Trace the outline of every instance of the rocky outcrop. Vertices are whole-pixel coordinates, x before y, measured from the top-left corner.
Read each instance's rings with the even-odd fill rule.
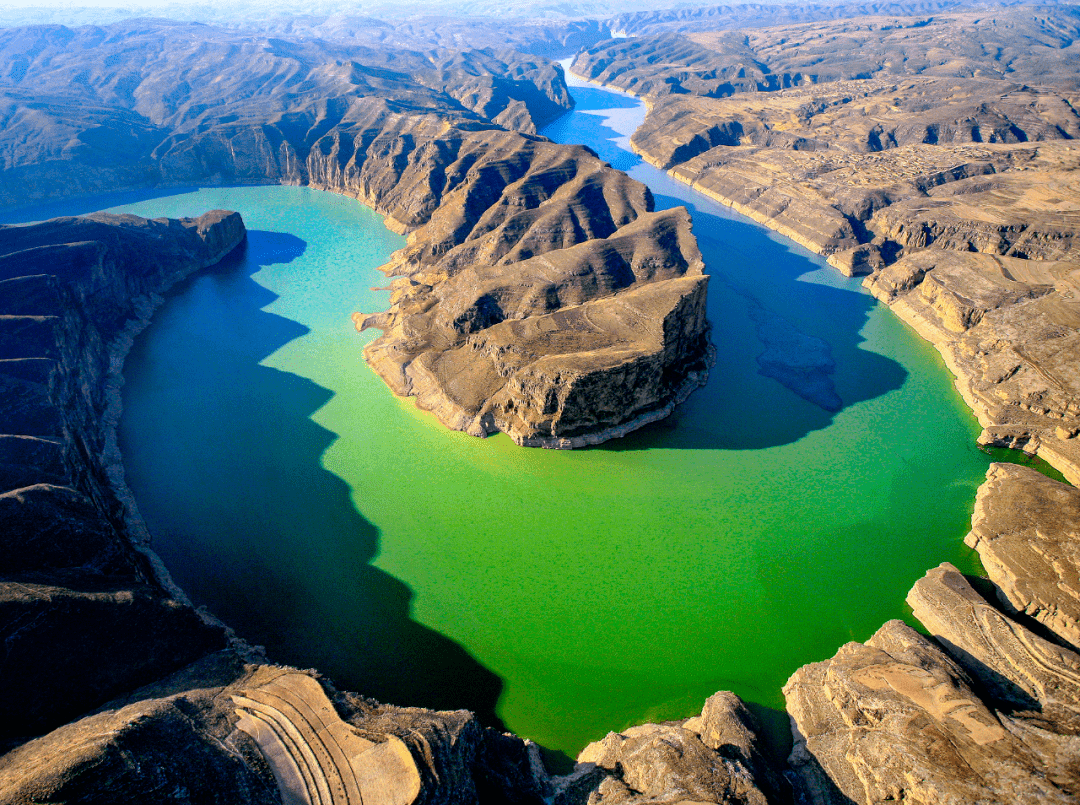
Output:
[[[416,395],[420,406],[433,411],[446,425],[479,436],[503,430],[521,445],[557,447],[593,444],[662,417],[705,378],[711,355],[704,309],[706,283],[701,260],[685,209],[654,214],[648,189],[605,165],[588,151],[504,137],[497,148],[477,138],[461,143],[457,158],[473,164],[459,185],[446,187],[446,200],[385,269],[396,276],[390,312],[356,319],[358,327],[381,327],[385,335],[367,347],[364,356],[398,395]]]
[[[480,727],[472,714],[393,708],[341,693],[308,672],[262,664],[247,664],[231,649],[207,656],[172,675],[115,700],[91,714],[26,743],[0,757],[0,803],[19,803],[32,801],[222,803],[303,803],[389,805],[476,802],[482,791],[491,801],[541,803],[529,790],[508,786],[506,776],[494,778],[486,749],[490,732]],[[508,750],[498,758],[504,768],[528,754],[522,741],[507,736],[502,739],[520,750],[517,756]],[[518,774],[536,788],[528,762]]]
[[[510,132],[448,130],[427,139],[362,135],[367,146],[338,132],[323,139],[332,143],[309,158],[310,172],[317,184],[351,193],[387,213],[390,227],[410,232],[408,243],[383,270],[396,277],[390,312],[355,317],[358,328],[379,327],[385,334],[366,348],[365,358],[397,394],[413,396],[446,425],[480,437],[501,430],[525,446],[572,447],[598,443],[670,414],[674,406],[705,380],[712,355],[704,309],[706,286],[702,263],[685,210],[654,214],[648,189],[606,165],[587,149],[556,144]]]
[[[173,222],[103,214],[0,229],[0,371],[4,434],[0,439],[0,549],[5,557],[0,573],[0,709],[0,804],[36,801],[224,803],[458,803],[478,800],[538,803],[546,775],[528,744],[483,728],[472,714],[396,708],[337,691],[311,674],[273,666],[206,613],[194,611],[145,542],[147,535],[125,485],[115,442],[120,367],[132,339],[170,286],[202,267],[216,263],[241,244],[246,231],[238,213],[217,212]]]
[[[218,211],[197,219],[148,221],[130,216],[99,215],[0,229],[0,402],[3,412],[2,543],[5,560],[0,581],[0,633],[5,634],[2,694],[5,717],[0,742],[45,731],[118,694],[167,673],[224,644],[223,630],[202,620],[159,580],[149,560],[132,549],[127,533],[125,490],[114,485],[122,476],[114,435],[119,369],[130,342],[129,322],[145,321],[156,295],[195,270],[218,261],[243,241],[245,230],[238,214]]]
[[[982,489],[968,542],[979,551],[1005,610],[998,608],[949,563],[932,570],[914,586],[907,599],[915,615],[933,637],[924,637],[896,620],[886,625],[865,644],[848,643],[833,659],[799,669],[784,688],[797,739],[790,761],[804,795],[812,803],[907,801],[931,803],[1073,802],[1080,791],[1080,767],[1075,763],[1080,742],[1080,657],[1068,643],[1072,628],[1069,616],[1056,618],[1056,607],[1070,608],[1080,593],[1076,548],[1080,525],[1077,490],[1022,467],[994,464]],[[1021,613],[1026,610],[1055,629],[1043,628]],[[1051,513],[1046,508],[1053,503],[1063,504]]]
[[[872,292],[939,349],[956,378],[957,387],[982,424],[981,443],[1021,448],[1050,462],[1075,483],[1080,476],[1080,379],[1076,364],[1080,324],[1078,270],[1074,262],[1042,261],[930,249],[912,254],[870,276],[865,282]]]
[[[783,783],[759,751],[756,722],[741,700],[732,693],[720,692],[708,699],[700,715],[683,721],[637,726],[618,733],[610,733],[602,740],[589,745],[580,753],[574,775],[559,781],[555,801],[561,805],[580,802],[595,805],[702,803],[761,805],[781,800],[784,789]]]

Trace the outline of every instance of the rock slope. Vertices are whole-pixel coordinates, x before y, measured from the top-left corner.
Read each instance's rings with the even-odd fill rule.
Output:
[[[899,621],[889,622],[865,644],[848,643],[830,660],[800,668],[784,688],[797,740],[790,759],[797,785],[809,803],[831,803],[903,801],[918,803],[1011,803],[1074,802],[1080,790],[1080,658],[1071,642],[1075,635],[1069,615],[1058,619],[1052,612],[1057,605],[1069,609],[1080,594],[1076,583],[1080,493],[1022,466],[994,464],[980,490],[969,541],[984,559],[996,602],[948,563],[930,571],[911,590],[907,601],[932,637],[923,636]]]
[[[131,338],[128,322],[145,320],[157,294],[198,268],[217,262],[243,240],[245,230],[237,213],[214,212],[195,220],[148,221],[130,216],[97,215],[81,219],[60,219],[32,226],[0,228],[0,410],[4,411],[0,426],[3,583],[0,589],[0,631],[5,637],[1,702],[6,715],[0,742],[45,731],[125,690],[154,679],[223,644],[222,631],[203,622],[157,581],[151,560],[132,550],[125,535],[127,507],[113,485],[122,474],[113,430],[118,410],[118,372]]]
[[[274,667],[210,616],[194,610],[150,549],[147,535],[125,484],[115,439],[121,365],[132,340],[169,287],[202,267],[216,263],[242,244],[246,231],[238,214],[216,211],[196,219],[154,220],[101,214],[0,229],[0,484],[0,633],[3,649],[0,659],[0,804],[42,801],[224,803],[321,802],[359,803],[468,802],[483,794],[495,801],[540,802],[536,763],[526,743],[482,729],[472,714],[394,708],[337,691],[312,673]]]
[[[654,214],[648,190],[608,167],[585,148],[556,145],[533,135],[537,124],[572,106],[559,65],[507,51],[415,52],[341,42],[287,40],[199,26],[135,20],[103,28],[17,29],[0,34],[0,62],[12,65],[0,87],[9,110],[0,145],[7,148],[0,175],[0,203],[25,203],[54,192],[60,171],[70,175],[67,192],[94,192],[107,187],[232,181],[304,184],[354,196],[386,214],[387,226],[411,238],[387,270],[409,280],[395,285],[394,307],[384,315],[358,319],[358,326],[384,327],[386,333],[365,355],[396,394],[413,395],[447,425],[480,436],[504,430],[520,444],[566,447],[597,443],[664,416],[706,377],[711,355],[704,312],[706,287],[701,262],[686,214]],[[120,135],[131,147],[122,152],[105,145]]]

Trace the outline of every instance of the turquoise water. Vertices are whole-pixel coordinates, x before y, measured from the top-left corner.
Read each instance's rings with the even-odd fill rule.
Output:
[[[709,381],[673,417],[614,443],[580,451],[523,450],[501,435],[483,441],[446,430],[411,402],[396,399],[361,360],[361,348],[374,335],[355,332],[348,314],[386,309],[385,278],[374,270],[403,239],[384,230],[378,216],[351,199],[293,187],[208,188],[126,202],[121,209],[143,215],[186,215],[218,207],[241,210],[251,233],[246,253],[185,283],[170,296],[128,358],[120,439],[130,482],[162,557],[182,587],[276,660],[322,670],[340,686],[393,703],[476,710],[485,719],[571,755],[612,728],[694,713],[715,690],[732,689],[768,712],[783,705],[780,686],[799,665],[831,656],[844,641],[865,639],[888,618],[905,617],[904,595],[924,570],[945,560],[971,566],[962,540],[988,459],[973,444],[978,431],[935,353],[858,287],[801,249],[694,194],[619,148],[639,111],[636,103],[599,89],[577,88],[578,110],[547,129],[552,138],[586,143],[652,186],[660,206],[689,202],[710,273],[710,316],[719,358]]]

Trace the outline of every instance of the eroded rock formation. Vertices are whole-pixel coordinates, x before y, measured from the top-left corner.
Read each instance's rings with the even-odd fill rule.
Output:
[[[1080,316],[1076,282],[1080,147],[1080,118],[1076,113],[1075,9],[1015,9],[988,17],[960,14],[932,17],[854,18],[828,28],[808,23],[744,32],[701,30],[600,44],[577,57],[574,72],[646,96],[650,112],[631,144],[645,158],[696,189],[809,248],[847,275],[868,275],[866,286],[940,350],[957,378],[957,386],[984,426],[981,443],[1021,448],[1047,459],[1075,482],[1080,476],[1080,380],[1074,361]]]
[[[131,216],[96,215],[0,229],[0,378],[3,527],[0,532],[4,557],[0,612],[4,637],[3,740],[41,733],[125,690],[152,680],[224,644],[223,630],[204,622],[156,581],[150,560],[133,551],[127,536],[126,509],[113,484],[122,474],[113,430],[118,409],[118,372],[131,338],[128,322],[145,321],[156,295],[196,269],[215,263],[243,241],[245,230],[238,214],[218,212],[183,221],[149,221]]]
[[[445,201],[386,268],[398,278],[390,312],[356,319],[359,327],[383,327],[385,334],[364,351],[369,362],[397,394],[414,396],[449,426],[479,436],[503,430],[521,445],[567,447],[598,442],[669,414],[674,405],[705,380],[711,355],[704,309],[706,277],[685,209],[654,213],[648,188],[613,170],[586,150],[504,136],[461,140],[454,162],[470,164],[467,174],[448,168],[461,183],[445,185]]]
[[[1047,615],[1048,605],[1070,607],[1080,594],[1076,582],[1080,492],[1021,466],[994,464],[981,491],[969,541],[982,556],[997,595],[1008,604],[1000,609],[949,563],[932,570],[914,586],[907,599],[915,615],[933,636],[928,639],[897,620],[886,625],[865,644],[848,643],[831,660],[802,667],[784,687],[797,740],[790,762],[805,796],[814,803],[906,801],[924,803],[1002,803],[1073,802],[1080,791],[1080,657],[1069,644],[1070,623]],[[1025,610],[1043,614],[1041,629],[1021,613]],[[1015,505],[1018,500],[1036,500],[1033,509]],[[1047,512],[1049,502],[1060,503],[1062,508]]]

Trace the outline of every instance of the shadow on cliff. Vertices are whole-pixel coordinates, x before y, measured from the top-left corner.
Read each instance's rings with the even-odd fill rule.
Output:
[[[264,645],[273,661],[320,669],[340,687],[393,704],[474,710],[485,724],[502,728],[494,712],[503,682],[456,643],[410,619],[412,592],[404,583],[370,564],[378,551],[380,532],[355,509],[349,485],[321,465],[320,458],[337,436],[309,418],[330,399],[333,393],[299,376],[261,365],[263,359],[308,331],[303,325],[262,310],[277,297],[251,278],[263,266],[289,262],[304,253],[306,242],[287,234],[251,230],[246,251],[176,288],[127,360],[121,445],[130,482],[159,551],[180,586],[250,642]]]
[[[706,386],[697,390],[671,417],[595,449],[620,451],[651,448],[726,449],[760,449],[792,443],[831,424],[836,414],[848,407],[901,388],[908,373],[898,362],[863,348],[860,333],[877,301],[830,268],[823,268],[808,253],[680,183],[621,146],[644,114],[635,98],[590,87],[572,87],[577,109],[545,128],[542,133],[560,142],[587,142],[604,159],[651,187],[658,209],[687,206],[710,278],[708,313],[718,357]],[[805,276],[820,269],[824,275],[809,279]]]

